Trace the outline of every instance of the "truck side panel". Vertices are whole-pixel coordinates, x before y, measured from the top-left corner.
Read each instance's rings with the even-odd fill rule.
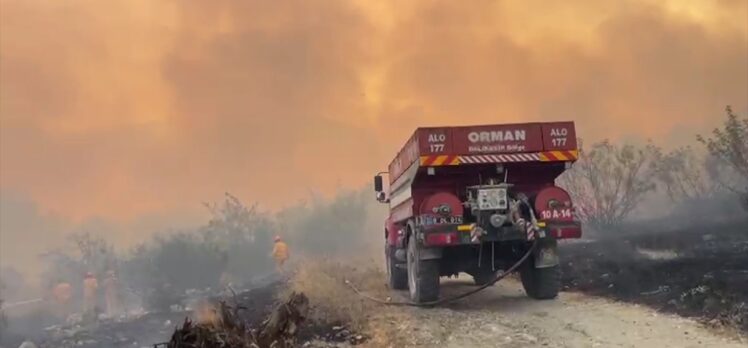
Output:
[[[493,125],[482,126],[456,127],[452,129],[452,136],[453,148],[454,153],[461,155],[499,153],[514,153],[535,152],[542,151],[543,147],[543,141],[540,123],[531,123],[529,124]]]
[[[419,128],[417,131],[419,142],[419,152],[421,156],[430,155],[437,155],[454,154],[452,135],[452,127],[436,127],[434,128]]]
[[[577,150],[577,145],[574,122],[551,122],[549,123],[533,123],[452,127],[436,127],[418,128],[409,139],[389,166],[390,183],[393,183],[422,156],[452,155],[450,156],[516,153],[526,153],[563,150]]]
[[[577,150],[577,141],[575,131],[575,127],[573,122],[556,122],[554,123],[542,123],[542,130],[543,146],[545,151],[568,150]]]
[[[418,130],[416,130],[406,143],[399,153],[389,165],[389,172],[390,184],[394,183],[414,162],[418,160],[419,156],[418,141]]]

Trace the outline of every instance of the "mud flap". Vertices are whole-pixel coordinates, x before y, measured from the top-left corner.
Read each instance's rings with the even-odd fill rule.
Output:
[[[442,248],[434,248],[424,247],[422,243],[423,243],[423,233],[419,232],[417,240],[420,245],[419,255],[418,260],[428,260],[441,259],[443,250]]]
[[[534,253],[534,264],[535,268],[548,268],[556,266],[559,264],[559,257],[557,251],[557,243],[555,239],[538,239],[538,245]]]
[[[442,255],[442,248],[422,248],[419,252],[419,260],[424,260],[441,259]]]
[[[397,249],[394,253],[394,258],[398,261],[402,262],[406,262],[407,261],[407,257],[406,253],[407,253],[405,249]]]

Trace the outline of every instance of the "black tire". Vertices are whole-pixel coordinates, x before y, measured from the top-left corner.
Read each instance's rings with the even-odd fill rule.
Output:
[[[560,266],[556,266],[544,268],[535,268],[531,257],[522,267],[520,271],[520,276],[523,287],[528,296],[532,298],[542,300],[549,299],[553,299],[557,297],[560,287]]]
[[[388,246],[385,247],[386,253],[386,265],[388,274],[389,282],[389,288],[397,290],[404,290],[408,288],[408,283],[407,270],[404,265],[397,265],[397,261],[394,255],[395,251]]]
[[[407,260],[407,264],[408,268],[407,272],[409,293],[411,301],[418,303],[430,302],[438,300],[440,287],[439,278],[439,260],[419,260],[420,248],[415,239],[415,235],[411,234],[408,245]]]
[[[496,271],[484,270],[479,270],[471,274],[475,283],[475,285],[481,286],[486,284],[492,281],[498,276],[498,272]]]

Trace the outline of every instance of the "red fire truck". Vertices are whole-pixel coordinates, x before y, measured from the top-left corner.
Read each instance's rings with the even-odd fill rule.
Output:
[[[464,272],[470,274],[478,285],[493,281],[498,273],[515,263],[535,244],[532,254],[518,270],[527,296],[538,299],[556,298],[559,288],[559,262],[556,250],[558,239],[581,238],[581,225],[575,217],[573,204],[568,193],[554,184],[555,179],[573,164],[578,156],[574,122],[554,122],[471,126],[418,128],[390,164],[389,171],[375,176],[374,184],[378,200],[391,206],[384,228],[386,260],[390,286],[395,289],[408,289],[412,301],[419,303],[435,301],[439,296],[439,278]],[[388,186],[384,185],[383,174],[389,175]]]

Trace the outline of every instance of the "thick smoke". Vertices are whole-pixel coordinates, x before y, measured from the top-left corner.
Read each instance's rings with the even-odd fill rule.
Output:
[[[0,266],[38,274],[40,252],[65,244],[67,234],[82,231],[102,235],[121,249],[146,241],[151,231],[200,225],[207,217],[199,202],[225,191],[262,203],[262,207],[281,211],[291,243],[306,246],[311,256],[329,247],[339,252],[370,246],[381,254],[381,206],[372,207],[368,191],[345,194],[328,203],[292,204],[315,191],[330,196],[342,188],[360,187],[390,159],[417,126],[562,120],[576,120],[579,134],[591,143],[603,138],[640,143],[648,139],[665,148],[689,144],[721,122],[724,105],[732,105],[739,115],[748,112],[748,4],[744,1],[575,0],[553,5],[546,1],[474,1],[469,3],[442,1],[303,1],[285,2],[245,1],[220,4],[196,1],[90,1],[0,0]]]
[[[0,75],[2,86],[2,187],[27,193],[42,207],[76,219],[97,215],[123,220],[143,214],[195,210],[194,202],[225,190],[259,199],[276,208],[313,190],[331,193],[339,186],[358,186],[383,167],[416,125],[508,122],[576,119],[581,135],[591,141],[604,137],[642,139],[678,145],[709,129],[727,103],[744,112],[748,90],[746,2],[574,1],[563,6],[537,2],[412,2],[408,4],[332,1],[284,3],[250,2],[219,4],[186,1],[58,2],[3,0]]]

